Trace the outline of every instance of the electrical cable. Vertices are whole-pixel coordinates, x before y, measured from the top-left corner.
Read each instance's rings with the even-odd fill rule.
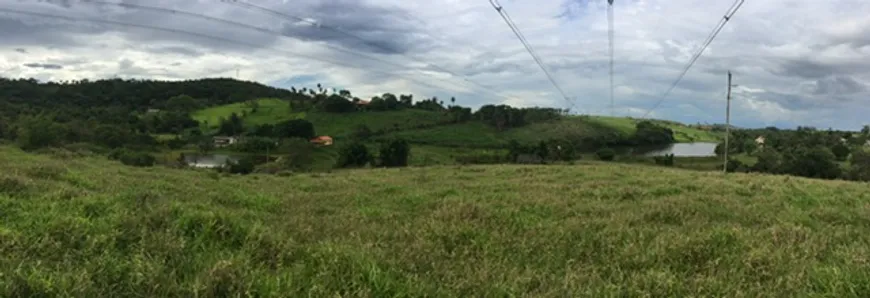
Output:
[[[543,62],[528,42],[525,37],[504,9],[497,0],[489,0],[490,3],[503,19],[520,41],[532,57],[536,64],[541,68],[552,85],[556,88],[566,102],[567,101],[570,105],[574,109],[575,105],[569,98],[550,73]]]
[[[736,0],[729,9],[705,41],[698,52],[694,55],[678,77],[676,81],[672,84],[656,103],[653,107],[648,110],[641,118],[644,119],[663,102],[666,98],[674,89],[687,73],[694,63],[698,60],[705,50],[712,42],[726,24],[743,4],[746,0]]]

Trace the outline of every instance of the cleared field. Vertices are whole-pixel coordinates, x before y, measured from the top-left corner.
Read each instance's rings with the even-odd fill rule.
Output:
[[[0,147],[0,213],[0,297],[130,297],[183,297],[256,296],[262,297],[339,296],[366,297],[479,297],[502,296],[567,297],[672,297],[697,296],[870,297],[870,193],[866,184],[759,175],[704,173],[652,167],[584,162],[571,166],[482,166],[360,170],[282,177],[257,175],[237,177],[197,171],[126,167],[102,158],[32,156],[7,147]]]
[[[271,98],[256,99],[257,107],[257,111],[253,113],[253,107],[247,103],[237,103],[213,107],[194,112],[192,118],[200,122],[204,127],[213,128],[217,127],[220,123],[221,118],[229,118],[233,112],[240,116],[245,115],[243,118],[246,125],[256,125],[279,122],[300,117],[299,113],[293,113],[291,108],[288,102],[279,99]]]

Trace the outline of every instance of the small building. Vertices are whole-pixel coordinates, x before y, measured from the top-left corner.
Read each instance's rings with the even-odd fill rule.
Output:
[[[151,114],[158,113],[162,111],[159,109],[153,108],[149,108],[146,113]]]
[[[368,106],[370,103],[370,101],[363,100],[355,101],[356,105],[361,106]]]
[[[224,147],[235,144],[238,142],[238,138],[229,136],[214,136],[213,139],[215,147]]]
[[[765,141],[765,137],[763,136],[758,136],[755,140],[756,144],[760,146],[764,145]]]
[[[316,145],[321,146],[329,146],[333,144],[333,139],[329,136],[319,136],[310,140],[310,142]]]

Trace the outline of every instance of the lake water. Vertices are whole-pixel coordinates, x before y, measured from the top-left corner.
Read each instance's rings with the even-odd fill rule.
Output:
[[[700,143],[677,143],[661,147],[656,147],[639,149],[635,149],[635,154],[646,156],[661,156],[669,154],[674,154],[675,157],[706,157],[715,156],[715,149],[718,144],[714,143],[698,142]]]
[[[185,161],[190,167],[205,168],[215,168],[223,166],[229,161],[233,161],[234,162],[238,161],[238,158],[229,155],[219,154],[209,154],[205,155],[186,153],[185,156]]]

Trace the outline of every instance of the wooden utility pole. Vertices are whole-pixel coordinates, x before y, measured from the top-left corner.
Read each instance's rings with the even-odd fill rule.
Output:
[[[728,154],[730,149],[729,145],[730,129],[730,108],[732,81],[732,75],[730,71],[728,73],[728,83],[726,103],[726,133],[725,140],[723,168],[723,172],[727,173],[728,161]]]

